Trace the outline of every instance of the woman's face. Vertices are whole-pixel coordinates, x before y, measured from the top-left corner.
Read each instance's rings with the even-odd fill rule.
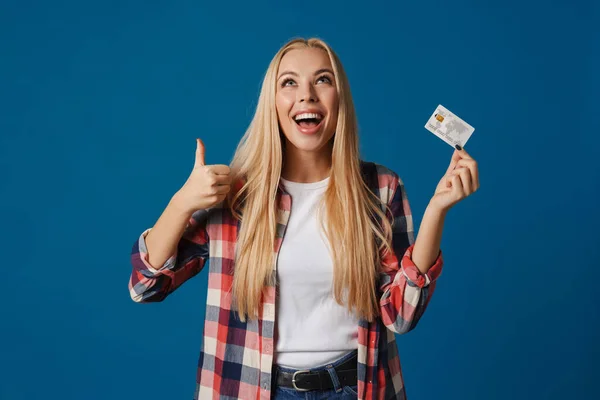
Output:
[[[277,75],[276,107],[280,127],[288,142],[299,150],[311,152],[319,151],[328,143],[335,133],[338,114],[338,98],[333,69],[326,51],[314,48],[292,50],[285,54],[281,61]]]

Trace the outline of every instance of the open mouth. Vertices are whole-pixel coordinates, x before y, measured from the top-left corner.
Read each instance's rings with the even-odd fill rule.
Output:
[[[318,113],[300,113],[294,117],[294,121],[303,129],[309,129],[317,127],[321,123],[323,119],[322,115]]]

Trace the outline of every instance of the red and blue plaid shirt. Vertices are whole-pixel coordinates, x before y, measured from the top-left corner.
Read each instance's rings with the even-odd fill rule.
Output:
[[[163,300],[186,281],[200,272],[209,260],[208,290],[202,349],[200,353],[194,399],[271,399],[271,381],[275,344],[275,287],[268,287],[258,319],[241,322],[231,307],[231,289],[234,267],[234,251],[239,225],[226,207],[216,207],[208,210],[198,210],[192,215],[174,254],[157,270],[149,264],[145,238],[150,229],[144,231],[133,246],[131,259],[133,269],[129,284],[130,295],[135,302],[155,302]],[[382,272],[379,278],[381,316],[372,322],[360,319],[358,329],[358,398],[374,400],[405,399],[406,395],[395,336],[413,330],[428,306],[443,265],[441,250],[433,266],[423,275],[411,260],[414,243],[414,231],[412,217],[404,186],[397,174],[381,165],[361,161],[364,175],[371,189],[391,211],[388,217],[393,220],[393,251],[382,258]],[[275,252],[279,252],[291,208],[291,197],[280,184],[277,194],[277,219],[278,225]]]

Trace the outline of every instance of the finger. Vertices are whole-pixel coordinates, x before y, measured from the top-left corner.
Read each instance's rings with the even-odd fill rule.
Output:
[[[196,149],[194,168],[205,165],[205,148],[203,143],[202,140],[197,138],[196,141],[197,146]]]
[[[452,180],[451,182],[452,176],[448,176],[444,179],[446,179],[445,183],[446,188],[451,188],[452,186]]]
[[[463,167],[459,170],[458,176],[459,174],[461,181],[465,194],[468,195],[472,193],[472,187],[471,174],[470,169]]]
[[[460,173],[462,170],[467,169],[466,167],[457,165],[455,169],[449,172],[447,176],[451,177]]]
[[[453,180],[454,176],[458,175],[463,167],[461,167],[459,168],[451,171],[445,176],[446,182],[446,186],[447,188],[451,188],[453,185]]]
[[[479,179],[479,171],[478,164],[474,159],[472,162],[473,169],[472,167],[472,176],[474,187],[474,191],[478,190],[480,186]]]
[[[461,180],[461,176],[459,174],[452,176],[452,190],[458,198],[463,198],[464,196],[464,189]]]
[[[451,160],[447,170],[446,173],[447,174],[455,168],[460,159],[461,159],[460,154],[457,150],[455,150],[451,158]]]
[[[473,191],[475,191],[480,188],[479,187],[479,167],[474,159],[467,159],[459,161],[459,164],[463,164],[468,168],[471,170],[471,179],[473,183]]]
[[[211,165],[207,167],[207,170],[216,175],[226,175],[230,174],[231,171],[229,166],[225,165],[215,164],[217,165]]]
[[[216,187],[216,189],[215,194],[220,195],[226,194],[230,191],[231,187],[231,186],[227,184],[228,185],[220,185]]]
[[[211,186],[229,185],[231,184],[231,180],[232,180],[231,176],[227,175],[213,175],[214,184]]]
[[[471,159],[472,160],[460,160],[457,165],[457,166],[461,167],[468,168],[471,174],[470,181],[471,179],[471,188],[473,192],[477,190],[479,187],[479,172],[477,169],[477,163],[475,160]]]
[[[459,150],[457,149],[458,154],[464,159],[472,159],[472,157],[467,153],[465,149],[461,147],[461,149]]]
[[[227,196],[226,192],[225,194],[219,194],[214,196],[215,198],[216,203],[220,203],[220,202],[224,201]]]
[[[458,175],[460,174],[462,170],[466,169],[466,167],[461,166],[457,166],[456,169],[453,170],[449,172],[448,173],[446,177],[446,187],[452,187],[453,181],[452,182],[453,177]]]

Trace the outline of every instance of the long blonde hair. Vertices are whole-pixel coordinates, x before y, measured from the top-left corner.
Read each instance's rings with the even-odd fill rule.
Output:
[[[257,317],[266,285],[274,287],[276,280],[274,250],[278,217],[276,199],[283,163],[285,149],[281,138],[275,104],[276,76],[282,58],[289,50],[301,48],[318,48],[327,52],[334,72],[339,101],[339,109],[332,153],[332,164],[329,183],[319,210],[320,215],[325,212],[320,224],[330,244],[333,262],[333,293],[336,301],[361,318],[371,321],[380,314],[377,283],[380,270],[380,251],[391,251],[391,225],[384,212],[386,208],[369,189],[361,175],[356,117],[348,80],[338,56],[323,40],[313,38],[291,40],[279,50],[270,63],[263,81],[255,114],[236,150],[231,165],[233,181],[239,183],[227,200],[232,213],[241,223],[237,238],[232,294],[233,305],[242,321]],[[378,215],[378,224],[372,217]]]

